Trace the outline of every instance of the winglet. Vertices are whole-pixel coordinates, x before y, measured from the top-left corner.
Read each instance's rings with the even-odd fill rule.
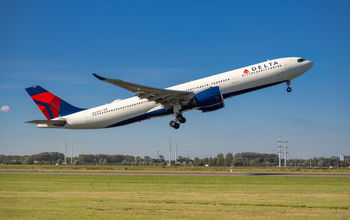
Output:
[[[103,77],[98,75],[95,73],[92,74],[98,79],[104,81],[107,79]]]

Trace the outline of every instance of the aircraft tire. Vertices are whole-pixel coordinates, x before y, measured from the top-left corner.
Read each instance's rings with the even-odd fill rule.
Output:
[[[289,88],[288,86],[287,91],[289,94],[292,90],[292,88],[290,87]]]
[[[169,124],[170,126],[175,128],[175,127],[177,123],[176,121],[172,120],[171,120]]]
[[[175,118],[181,123],[185,123],[186,122],[186,118],[181,115],[179,115]]]
[[[175,123],[174,128],[177,129],[181,126],[180,125],[179,123]]]

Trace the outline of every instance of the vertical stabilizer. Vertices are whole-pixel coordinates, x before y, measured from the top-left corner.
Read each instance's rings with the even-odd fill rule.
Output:
[[[26,90],[31,97],[35,103],[45,116],[48,120],[62,116],[68,115],[74,113],[84,110],[83,108],[79,108],[72,105],[66,102],[57,96],[56,96],[43,88],[39,86],[34,86],[32,87],[26,88]]]

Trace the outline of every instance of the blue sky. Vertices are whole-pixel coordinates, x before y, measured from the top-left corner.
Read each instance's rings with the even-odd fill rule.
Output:
[[[106,153],[156,156],[157,149],[167,157],[169,136],[179,141],[179,154],[183,156],[213,156],[220,152],[277,152],[276,143],[279,136],[288,136],[290,156],[300,158],[345,154],[350,156],[350,97],[348,87],[350,83],[349,65],[350,37],[350,1],[129,1],[29,1],[1,0],[0,6],[0,106],[11,106],[11,112],[0,112],[0,154],[29,154],[47,151],[63,151],[64,140],[74,144],[75,153]],[[192,111],[185,114],[189,121],[178,130],[169,127],[170,117],[160,118],[111,129],[95,130],[79,130],[39,129],[23,121],[44,118],[23,88],[38,84],[72,104],[81,107],[91,107],[110,102],[116,99],[129,97],[133,94],[120,88],[99,81],[92,76],[93,72],[137,83],[162,88],[270,59],[290,56],[302,56],[315,62],[314,67],[307,73],[292,81],[293,92],[289,95],[284,84],[225,100],[226,108],[210,113]]]

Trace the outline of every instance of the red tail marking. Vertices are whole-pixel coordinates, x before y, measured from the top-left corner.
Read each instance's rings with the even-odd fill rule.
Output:
[[[54,118],[58,117],[59,115],[60,106],[61,102],[61,99],[58,97],[49,92],[46,92],[42,93],[32,96],[32,99],[49,104],[50,108]],[[43,112],[48,119],[49,119],[47,110],[43,107],[45,109],[46,113],[46,114]],[[41,107],[39,107],[42,111]]]
[[[50,116],[46,108],[47,107],[45,107],[41,105],[37,104],[37,105],[42,112],[48,120],[51,120]]]
[[[54,98],[49,104],[50,107],[53,115],[55,118],[59,116],[60,105],[61,103],[61,99],[57,97],[54,97]]]
[[[46,92],[42,93],[32,96],[32,100],[33,98],[34,100],[43,102],[49,104],[56,96],[49,92]]]

